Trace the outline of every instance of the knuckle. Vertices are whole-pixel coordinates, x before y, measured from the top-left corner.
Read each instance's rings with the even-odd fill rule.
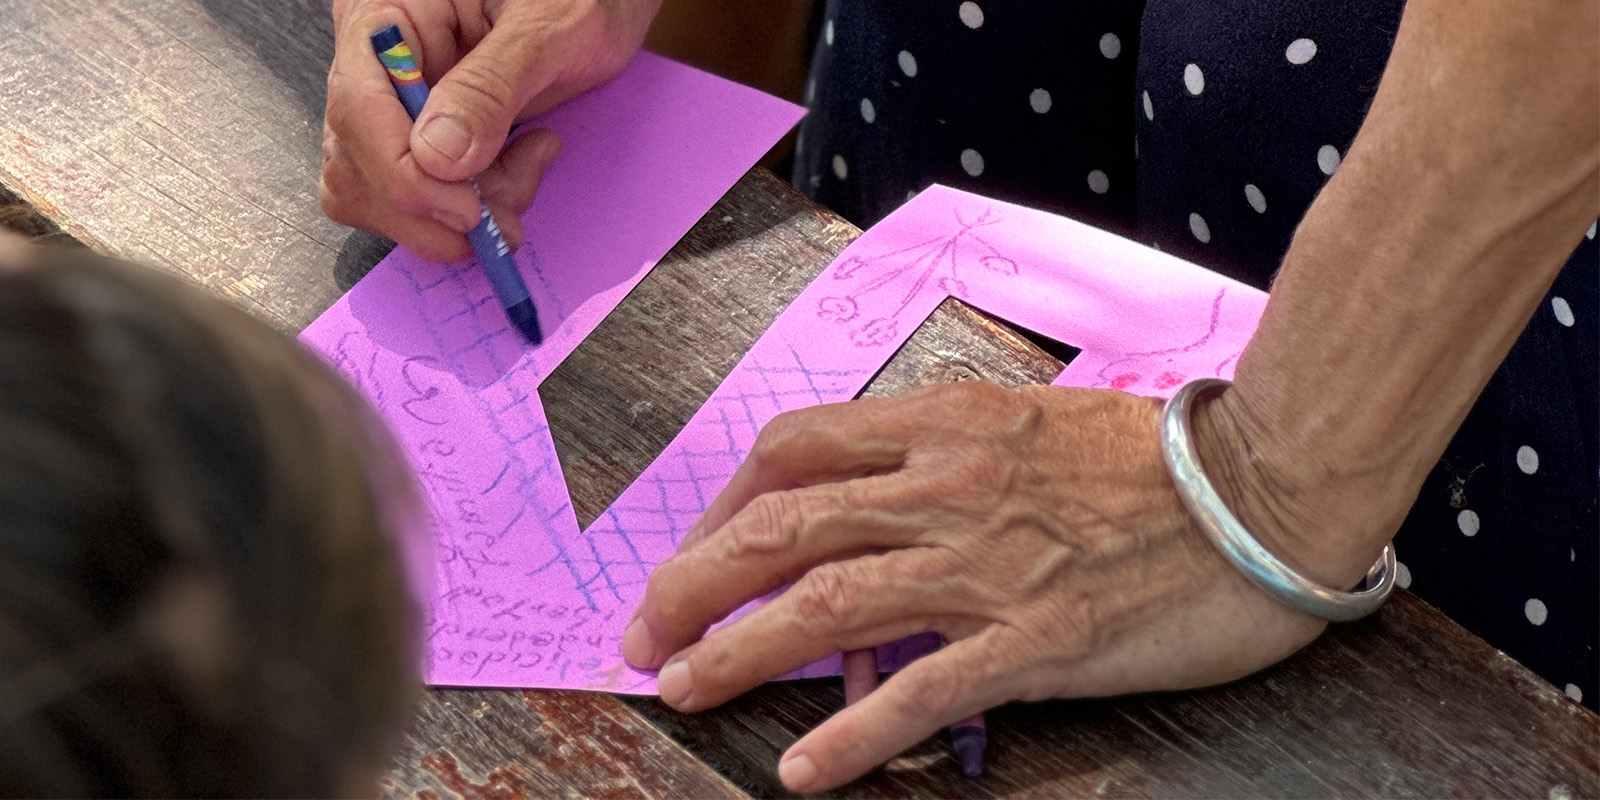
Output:
[[[860,596],[857,582],[852,580],[840,563],[828,563],[814,568],[794,587],[796,612],[802,622],[809,628],[815,630],[835,630],[848,626],[855,616],[860,604]]]
[[[938,478],[935,504],[943,508],[989,516],[995,508],[997,500],[1021,488],[1023,463],[983,441],[969,441],[952,444],[947,463]]]
[[[339,161],[341,156],[341,149],[338,138],[329,125],[325,123],[323,139],[321,145],[321,168],[324,175],[328,173],[329,169]]]
[[[451,71],[450,76],[458,91],[453,100],[463,106],[493,113],[512,109],[521,88],[513,77],[506,74],[492,59],[470,59],[458,63]]]
[[[730,527],[732,549],[736,555],[760,555],[787,552],[793,549],[803,521],[798,499],[793,492],[774,492],[755,497]]]
[[[716,693],[721,686],[736,679],[742,668],[738,651],[724,643],[724,636],[710,635],[694,646],[690,659],[697,691]]]
[[[319,184],[319,203],[326,216],[333,221],[345,225],[350,225],[352,221],[345,215],[345,208],[329,185],[328,179],[325,175]]]
[[[348,226],[359,227],[367,221],[359,214],[361,204],[350,202],[347,190],[343,189],[337,176],[325,170],[319,182],[318,202],[326,216],[332,221]]]
[[[1008,393],[1006,389],[987,381],[975,380],[939,384],[930,388],[929,394],[942,409],[952,414],[961,415],[970,413],[973,409],[1000,403]]]
[[[906,671],[907,686],[897,697],[897,713],[912,719],[927,720],[942,717],[966,695],[970,680],[962,673],[941,659],[928,659],[921,669]]]
[[[1024,619],[1023,629],[1031,628],[1041,641],[1053,642],[1053,648],[1060,656],[1070,659],[1076,659],[1086,656],[1095,650],[1101,627],[1097,622],[1095,608],[1091,600],[1082,594],[1057,599],[1056,603],[1051,603],[1037,622],[1030,624]]]
[[[403,0],[364,0],[357,7],[340,16],[361,31],[375,30],[380,26],[404,20],[409,22],[409,10]]]
[[[686,611],[681,596],[670,588],[673,584],[673,570],[670,565],[674,562],[669,560],[653,571],[647,580],[644,595],[639,607],[641,615],[649,629],[656,632],[663,632],[671,629],[673,621],[681,619]]]
[[[762,463],[773,463],[781,459],[782,454],[791,449],[803,434],[804,424],[799,414],[791,411],[780,414],[772,419],[762,428],[750,450],[750,457]]]

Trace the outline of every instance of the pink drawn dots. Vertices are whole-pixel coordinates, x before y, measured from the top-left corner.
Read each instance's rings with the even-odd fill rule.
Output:
[[[1154,380],[1155,387],[1161,389],[1166,389],[1178,386],[1185,382],[1186,376],[1172,371],[1168,371],[1163,373]]]
[[[948,294],[952,296],[963,298],[967,297],[967,288],[964,282],[952,277],[945,277],[940,280],[939,284],[941,289]]]
[[[1113,378],[1110,382],[1109,387],[1114,390],[1119,391],[1125,391],[1128,387],[1137,383],[1142,376],[1137,373],[1123,373]]]
[[[855,345],[863,347],[872,346],[878,346],[892,341],[896,335],[897,326],[895,320],[886,318],[879,318],[869,322],[853,334],[852,341]]]

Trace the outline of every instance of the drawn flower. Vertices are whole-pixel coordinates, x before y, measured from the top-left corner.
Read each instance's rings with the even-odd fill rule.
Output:
[[[858,270],[867,265],[867,262],[858,256],[852,256],[840,264],[833,274],[833,278],[838,279],[847,279],[853,276]]]
[[[857,301],[849,297],[826,297],[819,301],[817,316],[821,319],[844,323],[854,320],[858,315]]]
[[[1019,273],[1017,263],[1006,257],[999,255],[990,255],[979,258],[980,265],[997,273],[1013,276]]]
[[[896,337],[897,325],[895,320],[888,318],[878,318],[867,323],[853,333],[852,338],[853,343],[860,347],[878,346],[890,342]]]

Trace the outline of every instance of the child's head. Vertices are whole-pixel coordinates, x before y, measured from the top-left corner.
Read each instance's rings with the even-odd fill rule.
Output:
[[[76,248],[14,248],[0,258],[0,794],[325,796],[371,791],[404,727],[417,686],[418,611],[407,589],[395,536],[421,520],[405,462],[355,392],[313,356],[244,313],[173,279]]]

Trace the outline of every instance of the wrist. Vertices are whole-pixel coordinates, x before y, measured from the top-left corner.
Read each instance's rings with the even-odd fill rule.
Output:
[[[1393,498],[1386,487],[1364,487],[1308,454],[1316,451],[1282,439],[1283,426],[1263,414],[1247,390],[1231,388],[1196,403],[1191,421],[1195,446],[1205,471],[1227,507],[1262,545],[1304,576],[1327,587],[1342,590],[1354,586],[1374,563],[1409,507],[1409,498]]]

